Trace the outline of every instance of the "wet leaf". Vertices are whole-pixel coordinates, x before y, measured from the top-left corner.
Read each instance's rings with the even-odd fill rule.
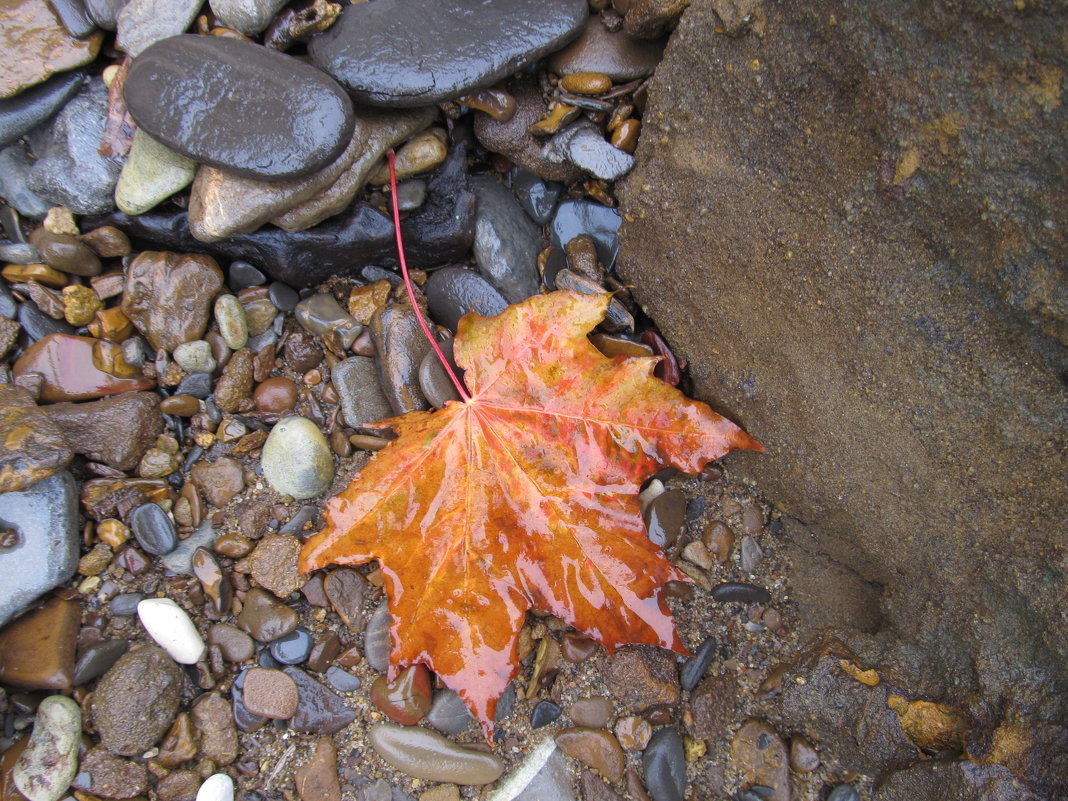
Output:
[[[353,565],[379,560],[392,615],[391,678],[409,664],[424,663],[465,700],[489,737],[497,699],[517,671],[517,636],[530,607],[553,613],[602,644],[609,652],[624,644],[654,644],[684,653],[662,590],[665,581],[686,580],[646,536],[636,496],[642,480],[669,464],[692,474],[733,448],[759,449],[760,445],[730,422],[652,375],[656,358],[605,358],[585,337],[603,317],[612,296],[558,292],[533,297],[490,319],[468,314],[460,323],[454,351],[472,398],[435,412],[417,412],[378,423],[400,435],[359,473],[345,491],[326,505],[326,528],[307,542],[300,557],[305,572],[333,564]]]

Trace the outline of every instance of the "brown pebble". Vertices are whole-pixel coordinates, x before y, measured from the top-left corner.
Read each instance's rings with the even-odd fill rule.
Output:
[[[674,656],[671,652],[655,647],[638,646],[618,649],[608,662],[605,678],[616,699],[632,711],[639,712],[658,705],[672,705],[678,701],[680,694],[677,668]]]
[[[157,786],[157,793],[160,801],[195,801],[202,780],[197,772],[190,770],[177,770],[163,777]]]
[[[565,104],[558,104],[550,110],[545,118],[534,123],[529,126],[529,133],[538,136],[552,135],[579,116],[581,110],[576,107]]]
[[[330,572],[324,581],[325,594],[334,610],[348,627],[354,631],[361,631],[365,625],[362,609],[363,601],[368,591],[368,585],[363,576],[356,571],[348,568],[341,568]]]
[[[202,547],[195,550],[192,561],[192,570],[194,575],[199,581],[204,592],[210,599],[216,612],[223,614],[229,613],[233,595],[232,586],[227,576],[210,550]]]
[[[200,401],[195,397],[188,395],[176,395],[163,399],[160,403],[160,412],[167,414],[172,414],[184,417],[190,417],[196,414],[200,411]]]
[[[237,532],[226,532],[217,538],[213,546],[214,550],[221,555],[235,559],[239,559],[243,558],[252,552],[254,545],[251,540]]]
[[[279,415],[286,413],[294,408],[299,397],[299,391],[297,385],[290,379],[283,377],[275,377],[268,379],[257,386],[253,396],[256,408],[263,412]]]
[[[297,686],[293,679],[281,671],[262,668],[251,668],[246,675],[242,687],[243,701],[249,712],[265,718],[284,720],[291,718],[296,713],[299,701],[299,696]]]
[[[567,708],[568,715],[577,726],[596,728],[606,727],[616,711],[611,700],[605,697],[594,697],[577,700]]]
[[[296,537],[289,535],[272,535],[263,538],[250,556],[249,563],[252,576],[257,582],[280,598],[285,598],[300,588],[303,582],[298,565],[298,558],[301,548],[301,543]]]
[[[798,773],[810,773],[816,770],[820,764],[820,759],[816,750],[803,735],[795,735],[791,738],[789,759],[791,768]]]
[[[755,534],[759,533],[763,530],[764,522],[764,516],[762,511],[759,507],[753,506],[746,506],[743,510],[741,516],[741,524],[748,534]]]
[[[188,713],[183,712],[179,714],[165,736],[160,746],[160,751],[154,761],[166,768],[173,768],[196,757],[197,745],[194,733],[192,722]]]
[[[277,600],[265,590],[257,588],[249,591],[245,597],[242,609],[236,620],[237,624],[259,642],[270,642],[292,632],[299,624],[299,617],[295,611]]]
[[[378,451],[383,449],[389,444],[389,440],[376,436],[360,434],[354,434],[349,437],[350,443],[357,449],[368,451]]]
[[[208,692],[197,699],[193,706],[191,715],[199,743],[198,759],[211,762],[218,766],[223,766],[234,762],[239,754],[239,745],[237,733],[233,718],[231,704],[218,692]]]
[[[117,549],[129,539],[130,535],[130,529],[123,523],[119,520],[114,518],[103,519],[97,526],[96,533],[99,540],[109,546],[114,550]]]
[[[75,789],[108,799],[129,798],[146,792],[148,788],[148,772],[145,766],[136,762],[119,758],[99,747],[90,749],[81,759],[78,766],[78,773],[72,785]]]
[[[338,665],[345,668],[352,668],[359,664],[362,660],[362,654],[356,646],[352,646],[341,653],[337,658]]]
[[[133,325],[118,306],[107,309],[101,309],[97,310],[92,321],[88,322],[88,329],[92,336],[114,342],[124,342],[133,332]],[[96,297],[100,298],[95,292]]]
[[[103,303],[90,287],[78,285],[71,285],[64,288],[62,293],[63,299],[64,317],[67,322],[76,327],[89,325],[94,319],[98,311],[103,310]]]
[[[559,732],[555,738],[557,745],[566,755],[575,759],[592,768],[610,781],[617,782],[622,781],[625,764],[625,755],[619,744],[611,733],[604,730],[579,727],[574,727]]]
[[[568,662],[579,663],[584,662],[595,654],[600,646],[593,639],[583,634],[576,632],[566,632],[561,639],[561,654]]]
[[[222,412],[237,412],[242,401],[249,397],[252,390],[253,381],[252,368],[253,355],[250,349],[243,348],[232,355],[215,387],[214,394],[216,404]]]
[[[564,90],[580,94],[600,94],[609,90],[612,85],[611,79],[605,74],[593,72],[578,72],[563,76],[560,83]]]
[[[309,604],[316,607],[328,607],[330,603],[326,595],[324,581],[322,574],[315,574],[309,578],[301,588],[302,593]]]
[[[318,638],[310,653],[306,662],[308,669],[320,673],[325,672],[339,654],[341,650],[341,640],[334,632],[328,632]]]
[[[208,633],[208,643],[219,646],[224,657],[230,662],[239,663],[252,658],[255,652],[255,646],[253,640],[248,634],[234,626],[224,623],[219,623],[212,626]]]
[[[709,523],[705,530],[702,540],[709,553],[721,563],[729,562],[734,543],[734,533],[726,523],[718,519]]]
[[[381,280],[365,286],[354,287],[350,293],[347,306],[349,314],[359,323],[364,326],[369,325],[374,312],[385,305],[390,295],[391,287],[387,281]]]
[[[372,685],[370,695],[372,702],[389,718],[402,725],[415,725],[429,712],[432,698],[432,690],[429,671],[424,665],[418,664],[406,668],[400,672],[394,681],[388,681],[386,674],[379,676]]]
[[[640,751],[644,750],[652,736],[653,730],[652,725],[644,718],[637,716],[624,716],[618,720],[614,728],[614,733],[622,748],[626,751]]]
[[[106,258],[119,258],[132,252],[131,244],[126,234],[113,226],[102,226],[79,236],[81,241],[94,250],[99,257]]]
[[[495,120],[502,123],[510,121],[517,111],[517,104],[515,98],[510,94],[502,89],[492,89],[481,89],[458,98],[457,102],[488,114]]]
[[[331,737],[322,737],[317,740],[314,753],[310,760],[296,769],[294,776],[297,793],[301,801],[341,801],[342,792],[337,769],[337,749]]]
[[[613,146],[629,154],[633,154],[637,146],[640,129],[640,122],[636,119],[631,118],[622,122],[618,128],[611,135],[610,142]]]
[[[190,474],[191,480],[211,505],[220,508],[225,506],[244,489],[244,472],[240,463],[229,457],[221,457],[212,463],[202,462],[195,464]]]
[[[766,722],[758,720],[749,720],[734,736],[731,747],[731,764],[738,773],[743,786],[762,785],[771,791],[763,797],[773,801],[789,801],[790,794],[787,750],[777,732]]]
[[[81,604],[77,601],[53,597],[37,609],[17,619],[0,630],[0,682],[16,687],[31,690],[57,690],[68,693],[72,688],[77,634],[81,619]]]
[[[66,285],[69,279],[66,275],[44,264],[37,264],[23,265],[9,264],[0,271],[0,276],[12,283],[35,282],[54,288],[60,289]]]

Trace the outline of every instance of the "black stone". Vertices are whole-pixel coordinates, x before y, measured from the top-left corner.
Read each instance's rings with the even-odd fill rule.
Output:
[[[229,287],[232,292],[236,293],[243,289],[260,286],[266,282],[266,277],[259,269],[245,261],[235,260],[229,266],[227,273]]]
[[[737,582],[724,582],[712,588],[711,596],[714,601],[722,602],[765,603],[769,602],[771,597],[767,590],[749,584]]]
[[[701,645],[695,655],[684,663],[680,671],[680,686],[687,691],[692,691],[701,680],[716,654],[718,642],[715,638],[709,637]]]
[[[444,689],[435,693],[430,709],[425,718],[425,722],[445,735],[450,737],[455,736],[466,730],[474,720],[466,705],[455,691]]]
[[[361,682],[358,677],[337,666],[332,666],[327,669],[325,676],[326,680],[332,688],[339,692],[351,692],[360,688]]]
[[[269,647],[270,653],[278,663],[285,665],[293,665],[300,664],[307,660],[314,643],[310,632],[303,627],[299,627],[286,635],[271,642]]]
[[[146,503],[137,507],[130,513],[128,521],[132,532],[140,545],[147,553],[160,556],[168,554],[178,546],[177,532],[173,522],[160,506],[154,503]]]
[[[560,183],[545,181],[532,173],[514,167],[511,176],[511,187],[521,207],[533,221],[539,224],[549,223],[563,187]]]
[[[129,644],[126,639],[113,639],[89,647],[80,655],[75,665],[73,680],[74,686],[80,686],[102,675],[127,651]]]
[[[494,720],[495,724],[499,724],[510,716],[514,709],[517,693],[515,683],[511,682],[499,698],[495,707]]]
[[[301,61],[252,43],[224,37],[181,35],[157,41],[134,59],[127,75],[124,94],[130,114],[145,131],[163,143],[194,160],[245,176],[267,179],[280,179],[306,175],[332,162],[350,142],[354,124],[351,100],[331,78]]]
[[[447,267],[433,272],[424,287],[430,314],[434,321],[455,332],[461,316],[473,311],[485,317],[494,316],[501,313],[508,305],[502,295],[478,273],[461,267]]]
[[[0,147],[6,147],[52,116],[71,98],[79,91],[84,82],[84,73],[77,71],[57,74],[48,80],[29,89],[9,99],[0,100]]]
[[[179,384],[174,394],[189,395],[202,400],[207,398],[211,392],[212,388],[212,384],[211,375],[207,373],[194,373],[185,377]]]
[[[91,34],[94,30],[95,26],[88,13],[82,0],[48,0],[50,4],[56,13],[64,27],[73,37],[82,38]]]
[[[562,709],[554,703],[547,700],[542,700],[536,705],[531,714],[531,727],[536,729],[552,723],[562,715]]]
[[[141,600],[145,597],[143,593],[137,592],[121,594],[111,599],[108,608],[109,613],[115,616],[131,616],[136,614],[137,606]]]
[[[361,276],[366,265],[398,265],[392,220],[366,203],[355,203],[348,211],[304,232],[287,232],[272,227],[209,244],[198,241],[189,232],[187,213],[129,215],[118,213],[86,220],[86,226],[114,225],[139,243],[160,249],[210,254],[224,258],[249,260],[277,280],[295,287],[315,286],[333,276]],[[456,147],[428,185],[428,201],[419,211],[401,222],[408,265],[413,269],[423,269],[461,260],[468,255],[474,236],[476,200],[466,183],[464,147]]]
[[[76,329],[64,320],[57,320],[42,312],[33,301],[26,301],[19,306],[18,315],[18,320],[23,329],[30,339],[35,342],[53,333],[74,334]]]
[[[10,205],[5,205],[0,208],[0,228],[3,232],[3,235],[13,243],[25,243],[29,241],[22,229],[20,216],[18,211]]]
[[[283,312],[288,312],[293,310],[300,301],[300,296],[293,288],[281,282],[276,281],[271,284],[269,288],[269,299],[276,308]]]
[[[673,489],[664,492],[651,501],[643,514],[649,539],[659,547],[666,550],[672,547],[678,540],[685,527],[685,519],[686,497],[681,491]]]
[[[129,0],[84,0],[85,8],[90,19],[99,27],[111,31],[116,30],[118,16]]]
[[[276,670],[281,668],[282,664],[275,658],[273,654],[268,648],[265,648],[258,653],[256,662],[259,667],[267,669],[272,669]]]
[[[449,3],[426,3],[419,0],[380,0],[346,7],[335,24],[308,44],[313,62],[343,84],[355,99],[368,104],[397,107],[425,105],[453,98],[475,88],[488,86],[560,47],[578,35],[589,15],[584,0],[541,0],[535,4],[521,0],[455,0]]]
[[[585,200],[564,200],[559,206],[551,224],[551,239],[554,246],[563,248],[571,239],[584,234],[594,239],[599,261],[609,270],[613,266],[619,249],[617,232],[621,224],[622,220],[618,210]]]
[[[643,770],[646,787],[653,801],[683,801],[686,785],[686,767],[685,754],[682,739],[677,730],[670,727],[664,727],[655,732],[642,756]]]
[[[353,721],[357,712],[349,706],[344,698],[298,669],[287,666],[283,671],[296,682],[298,688],[299,702],[297,713],[289,720],[289,726],[292,730],[322,734],[333,734]]]

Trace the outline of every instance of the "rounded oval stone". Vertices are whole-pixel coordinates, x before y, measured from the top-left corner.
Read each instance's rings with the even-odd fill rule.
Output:
[[[333,161],[350,141],[354,123],[352,104],[345,92],[326,74],[294,58],[251,43],[225,37],[182,35],[158,41],[134,59],[126,79],[124,96],[131,115],[152,137],[191,159],[241,175],[269,180],[305,176]]]
[[[43,699],[38,708],[33,731],[28,744],[15,763],[12,772],[13,784],[30,801],[56,801],[64,796],[77,771],[82,719],[81,709],[73,699],[58,694]]]
[[[448,782],[464,785],[481,785],[496,781],[503,772],[504,762],[494,755],[470,749],[452,742],[436,732],[420,727],[382,723],[371,726],[369,736],[370,744],[384,760],[397,769],[413,777],[436,782]]]
[[[316,424],[304,417],[294,416],[283,420],[273,428],[262,450],[262,465],[265,478],[278,493],[298,499],[307,499],[319,495],[328,489],[334,477],[333,455],[327,440]]]
[[[126,653],[101,679],[94,694],[91,709],[92,719],[103,746],[113,753],[122,756],[138,756],[157,743],[171,725],[179,706],[184,676],[182,672],[163,650],[155,646],[146,646]]]

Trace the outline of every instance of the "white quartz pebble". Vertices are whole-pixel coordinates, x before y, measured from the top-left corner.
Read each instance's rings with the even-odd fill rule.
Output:
[[[196,801],[234,801],[234,784],[230,777],[222,773],[217,773],[210,776],[200,787],[197,793]]]
[[[138,615],[142,624],[152,639],[170,655],[172,659],[181,664],[195,664],[204,654],[206,646],[189,616],[172,600],[165,598],[153,598],[142,600],[137,607]]]

